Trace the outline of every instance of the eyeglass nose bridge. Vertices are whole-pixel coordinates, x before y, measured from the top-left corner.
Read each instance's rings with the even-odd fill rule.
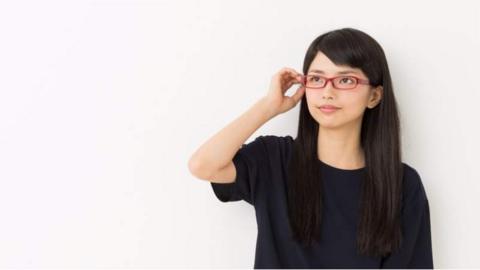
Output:
[[[334,79],[338,78],[336,77],[332,78],[324,78],[325,80],[323,85],[318,87],[323,88],[325,88],[330,81],[332,86],[332,87],[336,89],[339,89],[335,86],[334,81]]]

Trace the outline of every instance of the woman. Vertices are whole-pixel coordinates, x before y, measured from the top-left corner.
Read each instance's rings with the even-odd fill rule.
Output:
[[[255,207],[258,231],[254,268],[433,268],[429,207],[425,190],[419,175],[414,168],[402,162],[399,118],[387,61],[382,48],[372,37],[356,29],[344,28],[325,33],[315,39],[309,47],[305,56],[302,74],[290,68],[283,68],[273,76],[268,93],[243,114],[212,137],[197,150],[189,161],[189,169],[196,177],[210,181],[217,198],[223,202],[244,200]],[[258,137],[249,144],[244,143],[257,129],[272,118],[293,108],[301,99],[298,137],[266,135]],[[285,92],[295,84],[301,84],[293,96],[286,96]]]

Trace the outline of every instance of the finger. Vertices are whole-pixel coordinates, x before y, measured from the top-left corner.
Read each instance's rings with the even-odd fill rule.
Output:
[[[292,74],[291,72],[287,71],[287,73],[284,73],[282,77],[284,82],[301,82],[301,75]]]
[[[285,67],[281,69],[279,73],[286,74],[284,73],[291,75],[289,76],[295,77],[301,75],[302,75],[302,74],[293,69],[288,67]]]
[[[281,85],[285,85],[292,81],[297,82],[302,82],[302,74],[300,74],[293,69],[287,67],[283,67],[279,72],[277,72],[276,76],[277,76],[281,84]],[[289,83],[288,88],[291,87],[292,84],[290,84]]]
[[[302,74],[291,68],[289,68],[287,67],[286,69],[292,76],[296,78],[301,75],[302,75]]]
[[[293,98],[296,104],[300,99],[301,99],[305,91],[305,87],[301,86],[302,87],[299,87],[295,93],[291,98]]]
[[[303,75],[301,74],[295,73],[297,74],[292,74],[290,78],[292,79],[290,80],[293,80],[297,82],[302,82],[303,80]]]
[[[288,89],[296,82],[293,81],[292,81],[288,82],[288,84],[284,87],[287,89]]]
[[[278,72],[278,76],[280,77],[282,81],[288,81],[292,76],[291,71],[289,71],[289,70],[285,68],[283,69]]]
[[[288,83],[288,88],[295,84],[302,84],[301,81],[293,79],[291,79]]]

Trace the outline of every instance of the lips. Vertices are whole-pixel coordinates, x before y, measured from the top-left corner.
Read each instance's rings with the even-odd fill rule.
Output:
[[[318,108],[329,110],[339,109],[341,108],[331,105],[323,105]]]
[[[319,110],[323,113],[329,115],[334,113],[341,108],[331,105],[323,105],[319,107]]]

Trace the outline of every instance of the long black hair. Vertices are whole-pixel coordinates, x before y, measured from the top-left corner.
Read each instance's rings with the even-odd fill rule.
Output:
[[[401,215],[403,167],[401,157],[400,124],[394,92],[386,57],[382,48],[371,36],[359,30],[351,28],[343,28],[325,33],[313,40],[306,53],[303,66],[303,73],[307,74],[310,66],[318,52],[323,52],[335,65],[345,65],[362,70],[373,87],[383,86],[383,95],[381,101],[373,108],[366,108],[363,115],[360,140],[365,156],[365,174],[362,180],[359,221],[356,225],[357,231],[357,254],[377,257],[386,256],[401,245],[402,234],[400,221]],[[298,134],[294,141],[294,148],[288,171],[288,204],[289,220],[292,230],[292,237],[307,247],[312,245],[314,240],[320,240],[320,227],[322,219],[322,183],[317,153],[317,142],[319,125],[310,114],[307,106],[306,95],[302,96],[299,117]]]

